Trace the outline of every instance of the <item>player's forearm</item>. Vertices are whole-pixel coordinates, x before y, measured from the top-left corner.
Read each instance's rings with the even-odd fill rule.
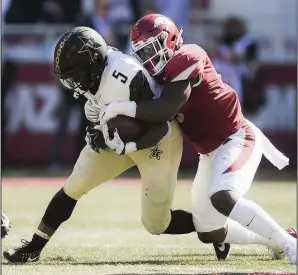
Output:
[[[157,99],[145,101],[136,104],[136,112],[135,117],[139,119],[142,119],[147,121],[156,122],[162,122],[169,121],[175,116],[178,111],[180,107],[180,103],[178,107],[177,104],[171,104],[166,100],[168,99],[159,98],[161,99]]]
[[[153,124],[155,125],[149,127],[147,132],[141,137],[137,140],[135,141],[137,150],[140,150],[149,148],[156,145],[157,144],[163,139],[170,135],[171,130],[170,125],[168,122],[160,122],[160,123]]]
[[[184,80],[186,81],[182,81],[171,83],[167,83],[163,88],[162,94],[160,98],[146,101],[142,101],[136,105],[136,109],[135,116],[137,118],[154,122],[163,121],[169,121],[176,115],[179,110],[187,100],[190,94],[191,90],[191,84],[189,80]]]
[[[182,81],[171,83],[166,84],[163,89],[161,97],[157,99],[147,100],[143,100],[137,103],[135,101],[117,102],[113,102],[107,106],[105,112],[112,115],[105,115],[110,118],[116,115],[122,114],[128,116],[135,118],[153,122],[161,122],[170,121],[177,113],[190,96],[191,90],[191,85],[190,80]]]
[[[160,99],[155,99],[142,101],[137,103],[134,101],[124,102],[120,102],[118,108],[118,114],[120,114],[139,119],[144,120],[151,122],[161,122],[170,121],[176,114],[185,101],[178,104],[171,104],[167,99],[159,98]]]

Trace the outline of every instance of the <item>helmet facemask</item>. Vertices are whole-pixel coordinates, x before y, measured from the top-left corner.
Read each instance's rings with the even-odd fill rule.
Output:
[[[56,70],[56,75],[58,76],[59,80],[63,86],[65,88],[74,92],[74,97],[77,98],[82,95],[89,97],[89,95],[94,96],[97,92],[101,77],[104,67],[99,65],[102,64],[95,59],[93,64],[88,66],[87,68],[79,67],[68,72],[63,74],[59,74]]]
[[[156,36],[148,38],[146,41],[140,41],[134,44],[132,42],[132,53],[153,76],[160,74],[172,56],[173,56],[174,52],[173,50],[168,48],[166,44],[167,39],[169,34],[165,31],[163,31]]]

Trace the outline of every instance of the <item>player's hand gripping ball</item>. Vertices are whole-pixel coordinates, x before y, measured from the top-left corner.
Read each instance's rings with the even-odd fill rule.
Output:
[[[99,123],[95,127],[95,129],[98,129],[103,132],[103,135],[105,139],[105,142],[108,147],[119,155],[121,155],[133,152],[137,150],[135,142],[139,137],[143,136],[148,128],[148,122],[141,120],[122,115],[118,115],[118,116],[109,120],[106,124],[102,125]]]
[[[3,212],[5,211],[2,211],[1,227],[1,238],[3,238],[7,235],[10,230],[11,227],[10,224],[8,216]]]
[[[135,140],[144,134],[146,130],[147,124],[147,122],[133,118],[127,116],[121,115],[111,119],[107,122],[107,124],[111,137],[113,136],[114,131],[117,131],[121,139],[124,143],[127,143]]]

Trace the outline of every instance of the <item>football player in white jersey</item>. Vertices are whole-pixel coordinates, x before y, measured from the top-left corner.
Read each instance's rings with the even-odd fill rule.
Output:
[[[91,126],[87,126],[87,144],[81,153],[70,175],[62,189],[57,192],[50,202],[40,223],[30,242],[22,239],[22,246],[4,251],[3,256],[12,263],[38,261],[42,250],[62,223],[69,219],[78,200],[89,191],[115,177],[136,164],[142,177],[142,222],[147,231],[153,234],[182,234],[194,231],[191,213],[180,210],[170,211],[177,180],[177,174],[182,154],[182,135],[178,124],[174,121],[150,124],[146,133],[137,140],[129,143],[122,147],[117,146],[117,152],[108,149],[107,145],[113,149],[113,144],[122,142],[116,132],[111,140],[106,129],[96,129]],[[136,59],[107,46],[103,38],[95,31],[86,27],[77,27],[68,31],[61,37],[56,46],[54,56],[54,71],[64,87],[73,91],[76,97],[84,95],[89,99],[86,105],[86,111],[90,105],[100,108],[114,100],[120,101],[150,99],[160,96],[160,88]],[[99,121],[97,116],[93,121]]]

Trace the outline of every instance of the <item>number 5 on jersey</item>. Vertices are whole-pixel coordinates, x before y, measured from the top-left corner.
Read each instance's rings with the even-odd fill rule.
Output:
[[[126,83],[128,78],[126,77],[128,76],[126,76],[120,72],[118,72],[115,70],[112,75],[114,77],[117,79],[119,79],[119,75],[121,78],[120,77],[121,82],[125,84]]]

